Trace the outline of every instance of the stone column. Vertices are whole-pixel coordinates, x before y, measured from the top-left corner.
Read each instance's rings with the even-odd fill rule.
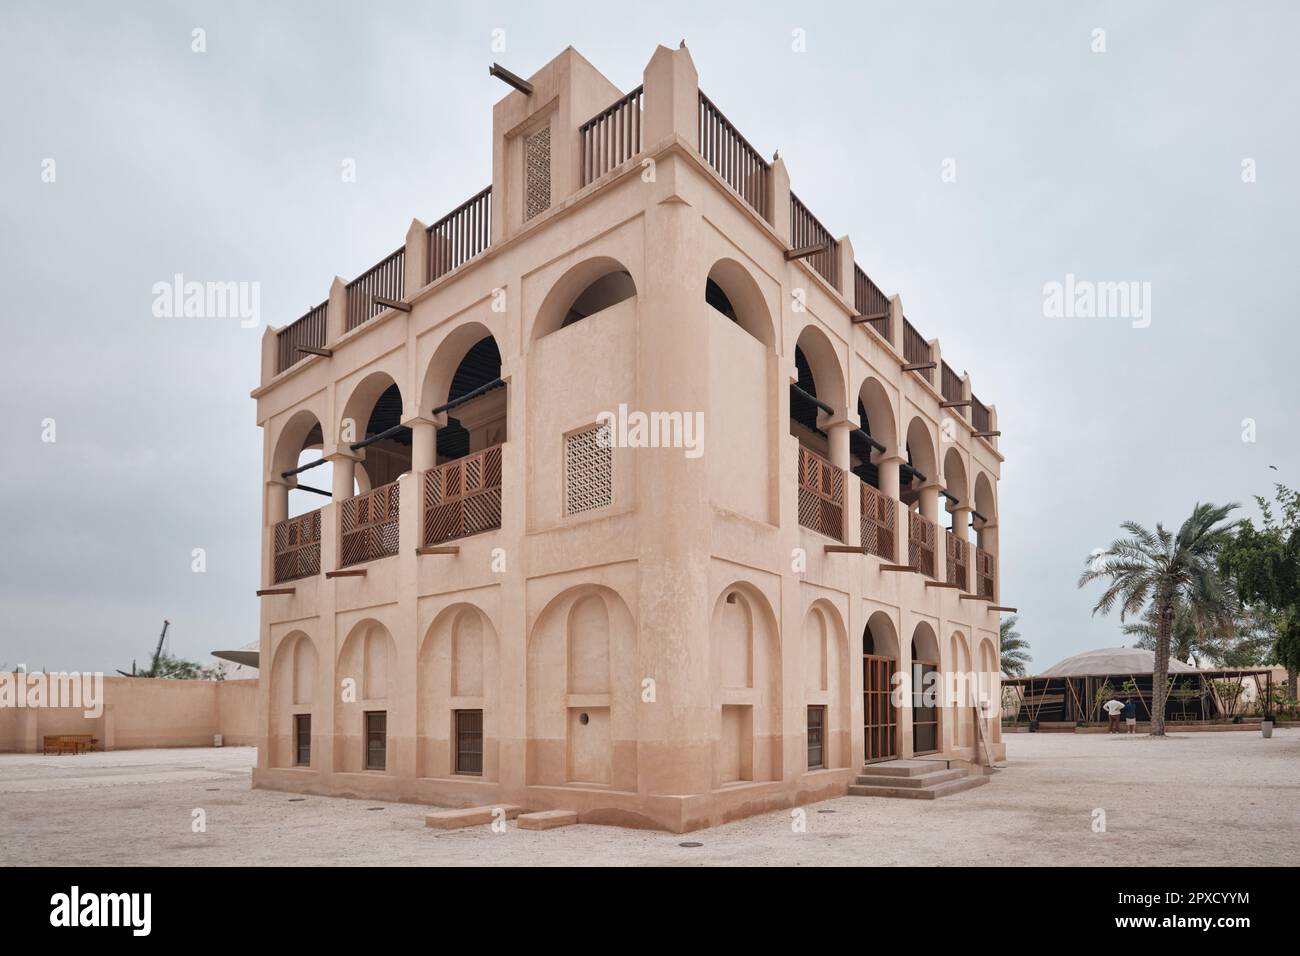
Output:
[[[900,477],[899,466],[906,463],[906,459],[891,449],[879,455],[877,463],[879,478],[880,492],[896,502],[895,515],[895,563],[903,564],[907,563],[907,528],[906,509],[899,504],[900,492]]]
[[[843,471],[844,505],[843,509],[844,525],[841,530],[842,540],[847,544],[860,544],[860,500],[856,478],[850,471],[850,434],[858,425],[840,413],[831,418],[823,413],[820,427],[828,434],[831,465]]]

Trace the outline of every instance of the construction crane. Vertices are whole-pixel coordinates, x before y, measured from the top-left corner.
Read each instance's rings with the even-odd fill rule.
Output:
[[[156,677],[159,663],[170,622],[164,618],[162,630],[152,657],[149,670],[145,672],[137,672],[135,660],[132,664],[132,670],[129,674],[119,669],[117,672],[123,676],[134,677]]]

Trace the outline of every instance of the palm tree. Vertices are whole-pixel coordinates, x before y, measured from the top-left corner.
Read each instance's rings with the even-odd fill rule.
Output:
[[[1222,506],[1198,503],[1175,535],[1158,523],[1154,532],[1131,520],[1120,525],[1129,536],[1115,540],[1108,549],[1089,557],[1077,584],[1080,588],[1097,579],[1108,578],[1108,584],[1092,611],[1108,614],[1118,601],[1121,621],[1147,610],[1154,622],[1156,630],[1151,735],[1165,735],[1165,708],[1168,692],[1167,679],[1171,640],[1178,606],[1185,603],[1196,621],[1220,621],[1233,612],[1234,598],[1218,572],[1217,551],[1240,521],[1227,521],[1228,514],[1239,506],[1235,503]]]
[[[1029,653],[1029,645],[1014,628],[1018,620],[1018,615],[1013,615],[1000,622],[1000,656],[1002,673],[1006,676],[1011,677],[1024,675],[1031,660]]]
[[[1173,625],[1170,635],[1170,652],[1172,657],[1199,667],[1198,657],[1205,652],[1189,607],[1181,603],[1175,608]],[[1157,620],[1154,605],[1150,605],[1140,621],[1124,623],[1122,630],[1125,635],[1137,637],[1136,647],[1154,651],[1157,647],[1158,634]]]

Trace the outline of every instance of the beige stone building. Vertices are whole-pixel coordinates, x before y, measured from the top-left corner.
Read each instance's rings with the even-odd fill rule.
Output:
[[[933,751],[979,763],[1002,755],[999,726],[962,700],[910,707],[919,684],[891,696],[893,675],[986,673],[988,699],[998,701],[997,415],[907,319],[900,296],[886,297],[856,262],[848,236],[834,237],[792,192],[784,161],[763,159],[703,93],[689,51],[657,48],[640,86],[626,95],[569,48],[495,104],[492,185],[431,226],[414,220],[399,250],[353,281],[335,279],[327,300],[287,327],[266,331],[256,415],[265,439],[258,787],[458,806],[501,804],[578,810],[581,820],[684,830],[845,793],[864,763]],[[329,471],[323,506],[299,514],[313,475]]]

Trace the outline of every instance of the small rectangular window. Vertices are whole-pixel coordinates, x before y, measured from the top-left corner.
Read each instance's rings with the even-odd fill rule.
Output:
[[[367,770],[386,770],[386,711],[365,712],[365,733],[366,741],[365,766]]]
[[[608,423],[597,423],[567,435],[565,439],[565,508],[568,515],[579,514],[611,505],[613,496],[613,453],[611,432]]]
[[[456,759],[455,772],[459,774],[481,775],[483,768],[483,710],[456,710],[455,715],[456,743]]]
[[[808,770],[824,768],[824,750],[825,706],[808,706],[807,713],[807,760]]]
[[[294,716],[295,750],[295,764],[299,766],[310,766],[311,758],[311,714],[299,714]]]

